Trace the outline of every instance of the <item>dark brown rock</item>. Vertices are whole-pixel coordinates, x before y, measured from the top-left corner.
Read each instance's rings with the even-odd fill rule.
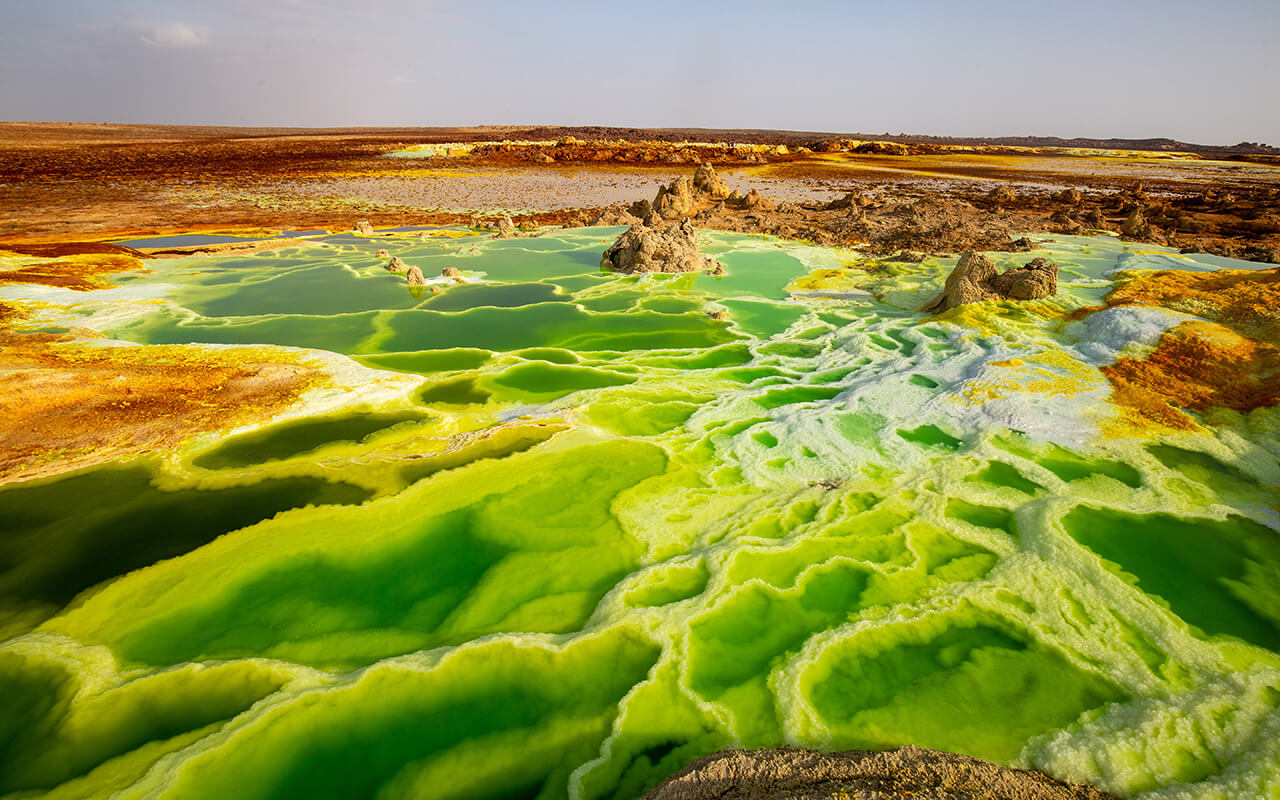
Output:
[[[967,756],[908,746],[892,750],[830,753],[788,748],[773,750],[727,750],[697,761],[671,776],[645,795],[643,800],[827,800],[838,796],[855,800],[901,800],[908,797],[923,800],[1114,800],[1112,796],[1092,787],[1065,783],[1035,771],[1003,767]]]

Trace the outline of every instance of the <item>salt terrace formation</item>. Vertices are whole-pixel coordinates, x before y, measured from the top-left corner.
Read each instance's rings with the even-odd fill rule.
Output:
[[[0,190],[10,236],[0,256],[0,795],[191,800],[440,796],[634,799],[694,761],[731,748],[792,745],[858,754],[785,751],[714,757],[658,791],[877,797],[987,795],[1216,800],[1280,795],[1280,521],[1280,270],[1222,254],[1268,257],[1277,242],[1275,177],[1263,163],[1196,164],[1180,190],[1123,179],[1005,181],[1006,169],[931,161],[918,152],[808,139],[773,148],[636,147],[622,158],[652,156],[642,192],[540,211],[505,199],[483,207],[316,204],[312,180],[452,186],[453,198],[482,183],[571,175],[602,193],[639,172],[570,161],[604,146],[572,142],[415,162],[388,157],[389,139],[349,146],[239,137],[208,148],[177,135],[169,144],[14,148],[0,154]],[[943,192],[850,177],[871,171],[947,174],[966,183]],[[599,269],[601,250],[618,236],[617,258],[699,267],[676,275]],[[1176,169],[1126,157],[1115,170],[1161,175]],[[71,230],[120,244],[34,241]],[[176,164],[164,193],[151,194],[158,164]],[[231,224],[244,238],[182,233],[194,219],[208,235]],[[205,173],[221,175],[235,196],[209,194]],[[824,180],[822,196],[782,191]],[[635,230],[587,227],[603,216]],[[105,201],[118,229],[100,229]],[[945,311],[919,312],[941,293]]]

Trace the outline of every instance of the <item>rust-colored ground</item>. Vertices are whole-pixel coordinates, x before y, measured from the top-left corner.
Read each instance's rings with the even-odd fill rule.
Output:
[[[1256,271],[1223,269],[1212,272],[1196,272],[1176,270],[1152,272],[1134,272],[1121,275],[1121,284],[1107,296],[1106,301],[1111,306],[1137,303],[1161,306],[1185,313],[1210,319],[1231,327],[1244,335],[1280,342],[1280,268]]]
[[[116,253],[88,253],[69,255],[56,259],[25,263],[16,268],[7,269],[0,265],[0,285],[13,284],[32,284],[69,289],[84,292],[108,287],[110,283],[106,276],[123,272],[144,271],[143,263],[137,258],[131,255]],[[4,250],[0,250],[0,259],[7,254]]]
[[[1204,411],[1218,406],[1244,412],[1280,403],[1280,305],[1280,269],[1258,271],[1224,270],[1207,273],[1183,271],[1135,272],[1122,276],[1123,283],[1106,298],[1108,305],[1140,304],[1157,305],[1212,320],[1184,322],[1166,333],[1153,353],[1142,359],[1121,359],[1102,370],[1114,387],[1113,399],[1128,409],[1131,422],[1183,430],[1197,428],[1195,421],[1183,410]]]
[[[172,447],[195,435],[268,420],[296,403],[304,391],[325,385],[329,379],[325,371],[300,364],[291,352],[268,347],[216,349],[181,346],[95,346],[91,343],[68,341],[69,337],[23,332],[14,328],[28,315],[19,303],[0,303],[0,466],[0,484],[61,473],[112,459]]]
[[[1049,190],[1074,186],[1085,194],[1079,212],[1096,206],[1113,215],[1102,227],[1116,231],[1127,209],[1110,196],[1145,186],[1156,217],[1156,235],[1176,246],[1240,255],[1246,246],[1280,247],[1279,156],[1241,153],[1141,153],[1119,158],[1071,150],[937,141],[868,142],[803,132],[500,127],[409,129],[265,129],[45,123],[0,123],[0,243],[60,242],[78,238],[98,241],[184,232],[253,232],[303,228],[349,229],[357,219],[369,219],[376,227],[466,223],[475,212],[530,208],[515,221],[554,225],[589,218],[618,199],[619,186],[635,184],[639,174],[663,181],[691,172],[695,160],[708,160],[735,174],[729,180],[801,206],[849,191],[870,191],[887,201],[927,199],[979,204],[994,185],[1007,184],[1017,191],[997,209],[1015,226],[1035,222],[1040,230],[1070,229],[1077,223],[1050,217],[1065,210],[1048,199]],[[393,159],[384,155],[414,144],[526,141],[479,148],[463,158]],[[767,222],[752,228],[794,238],[809,238],[821,220]],[[690,147],[683,142],[751,144],[751,149]],[[530,192],[546,195],[531,203]]]

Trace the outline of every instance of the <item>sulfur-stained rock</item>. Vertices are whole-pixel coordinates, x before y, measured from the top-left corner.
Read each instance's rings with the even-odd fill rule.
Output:
[[[361,220],[356,223],[354,228],[354,232],[363,235],[369,236],[374,235],[374,231],[369,221],[365,220]]]
[[[391,258],[389,262],[386,266],[386,269],[391,272],[404,272],[410,269],[410,266],[399,257],[396,256]]]
[[[1136,207],[1122,223],[1120,230],[1123,235],[1134,238],[1149,238],[1152,232],[1151,227],[1145,216],[1141,207]]]
[[[1016,201],[1016,195],[1012,189],[1005,185],[1001,185],[992,190],[989,196],[990,199],[997,204],[1011,203]]]
[[[696,169],[693,179],[693,188],[697,191],[707,195],[714,200],[722,200],[730,196],[731,191],[716,172],[713,166],[709,163],[703,163]]]
[[[946,279],[943,292],[921,310],[932,312],[941,312],[960,305],[997,299],[997,295],[988,288],[988,282],[999,273],[994,264],[986,255],[970,251],[963,254],[955,267]]]
[[[697,202],[693,192],[691,183],[688,178],[681,176],[675,180],[668,186],[661,186],[652,205],[655,213],[666,219],[674,219],[691,215],[697,211]]]
[[[1031,300],[1056,294],[1058,265],[1037,257],[1024,266],[1010,269],[1003,273],[998,272],[993,262],[984,254],[970,251],[963,254],[945,282],[943,291],[920,310],[931,313],[939,313],[961,305],[1000,299]]]
[[[773,201],[760,195],[753,187],[743,200],[743,205],[745,208],[759,211],[772,211],[777,209],[777,204]]]
[[[406,283],[410,286],[424,286],[426,283],[425,278],[419,267],[415,266],[410,266],[405,277]]]
[[[457,277],[461,275],[460,271],[455,267],[450,267],[443,268],[441,274],[445,277]]]
[[[686,219],[677,224],[658,229],[644,225],[635,225],[622,234],[602,255],[600,267],[628,274],[647,272],[675,273],[724,270],[719,263],[699,253],[697,249],[697,233],[690,221]]]
[[[508,238],[515,238],[519,236],[519,232],[509,215],[504,215],[498,222],[498,232],[493,238],[503,239]]]
[[[1021,300],[1030,300],[1055,295],[1057,290],[1058,265],[1048,261],[1042,257],[1036,257],[1026,265],[1010,269],[989,279],[990,286],[998,293],[1008,299]]]
[[[594,227],[602,226],[633,225],[640,223],[642,220],[628,211],[612,208],[604,211],[589,224]],[[644,202],[648,205],[648,201]]]
[[[389,251],[385,249],[379,249],[374,256],[377,258],[385,258],[389,257]]]

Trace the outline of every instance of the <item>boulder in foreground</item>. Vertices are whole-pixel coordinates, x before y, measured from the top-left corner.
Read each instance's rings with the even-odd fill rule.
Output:
[[[1007,768],[966,756],[907,746],[893,750],[830,753],[788,748],[773,750],[728,750],[696,761],[646,794],[643,800],[825,800],[836,797],[864,800],[897,800],[908,797],[924,800],[1114,800],[1112,796],[1092,787],[1065,783],[1031,770]]]
[[[679,273],[702,271],[723,272],[722,265],[698,252],[696,230],[686,218],[679,223],[660,228],[642,224],[634,225],[620,236],[603,254],[600,267],[619,272],[631,274],[648,272]]]
[[[946,280],[943,292],[923,307],[921,311],[939,313],[961,305],[1002,299],[1029,300],[1055,295],[1057,290],[1058,265],[1037,257],[1025,265],[999,273],[991,259],[982,253],[970,251],[964,253]]]

